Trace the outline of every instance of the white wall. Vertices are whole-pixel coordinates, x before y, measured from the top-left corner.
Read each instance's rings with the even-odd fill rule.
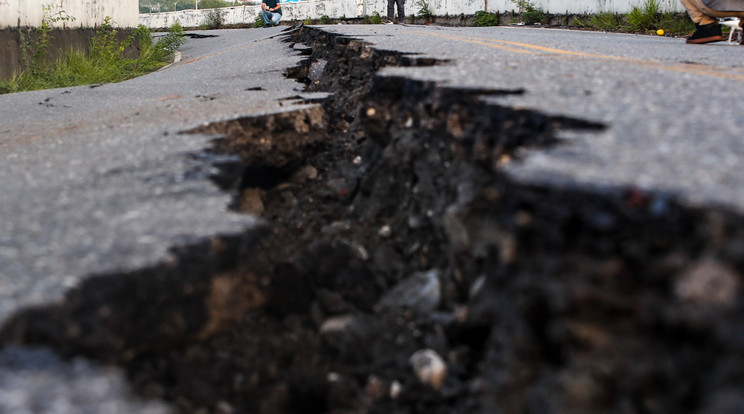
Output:
[[[372,15],[375,11],[385,18],[387,7],[387,0],[302,0],[304,1],[286,3],[282,0],[283,14],[282,20],[294,20],[317,19],[325,15],[334,18],[356,18],[365,16],[363,11],[366,7],[366,15]],[[602,12],[627,13],[635,6],[641,6],[646,0],[531,0],[532,4],[550,14],[588,14]],[[518,6],[510,0],[427,0],[430,10],[437,16],[473,15],[478,11],[500,12],[519,11]],[[140,15],[140,23],[151,28],[165,28],[178,21],[183,27],[197,27],[205,23],[208,10],[185,10],[183,11],[146,14]],[[223,16],[223,23],[230,24],[252,23],[260,10],[260,6],[241,6],[221,9]],[[656,0],[660,3],[662,11],[675,12],[685,12],[678,0]],[[407,15],[415,15],[419,9],[416,0],[407,0],[405,7]]]
[[[67,21],[63,20],[53,23],[53,27],[65,28],[94,27],[102,23],[105,17],[110,16],[115,27],[136,27],[139,23],[139,15],[138,0],[6,0],[0,0],[0,28],[25,27],[40,27],[44,14],[44,8],[49,6],[48,17],[55,17],[59,11],[63,11],[67,15],[74,17],[74,21]]]

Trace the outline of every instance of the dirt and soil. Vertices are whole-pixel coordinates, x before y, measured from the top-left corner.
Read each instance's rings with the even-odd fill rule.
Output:
[[[740,269],[744,268],[744,219],[731,211],[685,207],[669,197],[632,188],[593,190],[521,184],[502,172],[503,164],[517,162],[523,150],[561,144],[555,137],[558,129],[599,130],[603,125],[485,104],[481,95],[515,92],[446,89],[435,84],[375,74],[387,65],[437,64],[371,48],[362,42],[304,27],[287,38],[290,47],[310,46],[306,62],[288,71],[311,90],[332,92],[320,107],[209,125],[194,132],[222,135],[208,152],[220,163],[219,185],[235,194],[234,208],[263,216],[264,228],[245,235],[222,237],[173,251],[178,261],[128,274],[92,278],[59,305],[25,312],[3,327],[3,341],[51,345],[64,355],[82,355],[122,366],[141,395],[168,400],[183,413],[738,413],[744,406],[744,346]]]

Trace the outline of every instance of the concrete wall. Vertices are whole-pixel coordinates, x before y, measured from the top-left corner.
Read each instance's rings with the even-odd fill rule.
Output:
[[[132,28],[137,26],[139,22],[139,16],[138,0],[4,0],[0,0],[0,29],[20,27],[40,27],[45,11],[49,17],[59,16],[60,11],[69,16],[74,17],[73,21],[63,20],[52,23],[53,27],[62,28],[90,28],[99,25],[107,15],[111,18],[113,24],[118,27]]]
[[[297,2],[281,3],[284,9],[283,20],[294,20],[317,19],[325,15],[334,18],[359,18],[365,15],[371,15],[376,12],[385,17],[387,8],[387,0],[304,0]],[[628,13],[635,6],[641,6],[645,0],[531,0],[532,4],[551,14],[591,14],[601,12]],[[446,16],[471,15],[478,11],[501,12],[519,11],[519,7],[510,0],[427,0],[430,9],[435,16]],[[197,27],[205,23],[208,10],[183,10],[185,11],[145,14],[140,14],[140,23],[151,28],[166,28],[177,21],[184,27]],[[254,21],[260,9],[260,6],[241,6],[221,9],[224,24],[249,24]],[[675,12],[685,12],[678,0],[659,0],[662,11]],[[407,0],[405,7],[408,15],[415,15],[419,9],[416,0]]]

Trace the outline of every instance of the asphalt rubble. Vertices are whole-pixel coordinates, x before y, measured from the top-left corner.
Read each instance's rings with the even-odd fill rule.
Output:
[[[433,65],[441,62],[375,49],[360,41],[305,27],[287,35],[286,43],[307,56],[301,65],[286,72],[307,85],[307,91],[328,91],[330,96],[315,108],[215,123],[187,132],[218,136],[202,155],[220,167],[214,183],[235,196],[232,208],[263,218],[259,231],[210,239],[196,245],[174,248],[174,261],[123,275],[94,276],[69,293],[64,303],[31,309],[16,315],[0,332],[3,343],[45,345],[67,358],[79,356],[123,367],[139,396],[165,401],[182,413],[740,413],[744,404],[744,321],[740,288],[744,256],[744,219],[734,211],[684,206],[670,196],[631,188],[561,188],[516,182],[501,170],[504,165],[518,161],[523,151],[559,145],[558,130],[599,131],[604,126],[587,120],[562,118],[485,103],[481,98],[515,91],[449,89],[438,84],[376,74],[385,66]]]

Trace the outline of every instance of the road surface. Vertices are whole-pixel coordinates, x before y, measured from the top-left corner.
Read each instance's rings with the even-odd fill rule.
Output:
[[[192,38],[182,48],[182,60],[156,73],[121,83],[0,95],[0,322],[30,307],[60,302],[67,291],[97,275],[122,275],[172,261],[171,249],[199,243],[214,236],[246,233],[260,224],[256,218],[229,210],[231,196],[213,184],[214,159],[203,155],[213,137],[182,132],[217,121],[293,110],[312,105],[299,102],[297,97],[317,98],[325,95],[304,93],[302,84],[284,76],[286,69],[301,62],[300,48],[282,41],[281,28],[198,32],[212,37]],[[491,90],[483,99],[489,103],[601,124],[604,129],[563,134],[567,144],[548,149],[526,150],[519,162],[511,162],[504,168],[516,181],[571,188],[637,188],[647,192],[667,194],[693,207],[723,206],[735,212],[744,212],[744,147],[741,143],[744,117],[739,105],[744,74],[744,49],[723,42],[711,45],[687,45],[680,38],[519,27],[467,28],[392,25],[320,25],[321,30],[361,40],[376,49],[410,54],[412,60],[437,60],[434,66],[386,67],[379,74],[435,82],[446,87]],[[0,376],[0,412],[22,413],[43,395],[48,403],[38,405],[38,413],[102,412],[102,404],[120,404],[106,412],[165,412],[160,403],[144,403],[131,396],[119,372],[82,360],[63,362],[48,351],[12,346],[0,354],[4,372],[21,374]],[[101,383],[103,377],[110,387],[93,391],[85,382]]]

